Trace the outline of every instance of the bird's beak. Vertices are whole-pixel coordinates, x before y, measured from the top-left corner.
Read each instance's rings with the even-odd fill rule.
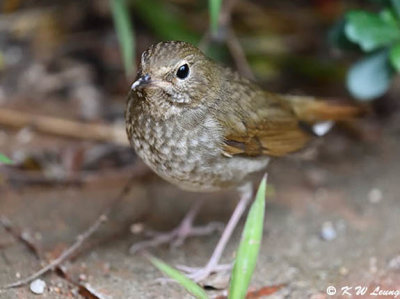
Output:
[[[137,89],[149,84],[151,82],[151,78],[149,74],[146,74],[142,76],[133,83],[131,87],[132,90]]]

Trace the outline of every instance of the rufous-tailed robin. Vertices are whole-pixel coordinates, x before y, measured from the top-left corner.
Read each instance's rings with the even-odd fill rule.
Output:
[[[237,188],[241,193],[241,198],[225,229],[211,258],[205,267],[191,272],[188,276],[198,281],[205,278],[218,267],[218,263],[226,244],[252,196],[252,183],[257,176],[265,172],[270,157],[282,156],[302,149],[313,136],[311,126],[321,121],[350,119],[360,113],[360,109],[351,105],[334,104],[322,101],[318,101],[311,97],[289,96],[268,92],[231,69],[218,64],[206,56],[198,49],[189,43],[177,41],[170,41],[154,44],[142,54],[137,80],[133,83],[128,98],[125,118],[128,137],[133,148],[149,167],[161,177],[183,189],[199,192],[209,192],[232,188]],[[164,242],[170,239],[184,237],[189,234],[195,213],[192,209],[179,228],[162,237],[132,246],[132,252]]]

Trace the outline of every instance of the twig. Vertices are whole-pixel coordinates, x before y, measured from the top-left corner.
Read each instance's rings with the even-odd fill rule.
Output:
[[[4,289],[18,287],[26,284],[39,277],[44,274],[53,269],[63,262],[82,245],[82,243],[92,235],[99,228],[101,224],[107,220],[107,218],[103,213],[101,215],[89,229],[82,234],[78,236],[78,237],[75,243],[63,252],[60,256],[38,271],[24,279],[18,281],[14,283],[9,284],[3,287]]]
[[[72,178],[63,177],[61,178],[49,177],[42,173],[37,171],[28,171],[11,168],[5,168],[0,170],[0,174],[4,174],[4,178],[11,184],[16,184],[20,186],[30,185],[51,186],[62,185],[60,186],[78,185],[82,185],[84,182],[84,178],[79,174]]]
[[[8,232],[15,238],[19,240],[40,260],[41,260],[41,255],[40,251],[34,242],[25,234],[14,228],[9,220],[3,216],[1,216],[0,219],[0,223],[4,228],[4,229]]]
[[[228,31],[228,36],[226,42],[229,50],[231,54],[240,73],[247,77],[248,78],[254,80],[255,78],[249,65],[242,47],[238,39],[232,29],[230,28]]]
[[[79,287],[79,293],[86,298],[101,299],[105,299],[106,297],[94,288],[94,287],[87,283],[82,283],[78,285]]]
[[[153,174],[147,166],[143,163],[137,162],[134,167],[131,166],[117,169],[101,171],[101,173],[97,171],[82,171],[75,173],[73,177],[51,178],[40,172],[36,171],[29,171],[12,168],[6,168],[0,169],[0,174],[4,175],[4,178],[12,184],[15,184],[19,187],[27,185],[38,185],[42,186],[51,185],[51,186],[60,185],[64,186],[69,185],[75,185],[79,186],[86,185],[96,185],[107,183],[107,186],[120,184],[121,182],[134,175],[138,178],[144,178],[149,175]]]
[[[232,12],[233,8],[236,4],[239,1],[237,0],[227,0],[223,2],[223,6],[222,6],[219,18],[219,26],[221,26],[225,27],[226,26],[230,26]]]
[[[29,276],[25,278],[5,286],[0,287],[0,289],[5,289],[18,287],[26,284],[55,268],[65,261],[82,246],[82,244],[96,232],[103,223],[107,221],[108,217],[113,210],[122,199],[128,194],[131,189],[132,184],[137,175],[135,173],[131,178],[126,184],[120,194],[113,199],[109,205],[104,211],[87,230],[77,237],[77,241],[68,248],[62,252],[60,256],[38,271]]]
[[[210,38],[215,38],[226,43],[227,46],[238,69],[239,73],[240,73],[249,79],[254,80],[255,77],[249,65],[242,47],[232,27],[231,22],[231,17],[233,8],[238,0],[227,0],[223,2],[218,22],[219,29],[219,33],[217,37],[212,36],[208,31],[202,39],[199,45],[201,49],[207,46]]]
[[[22,128],[30,125],[40,132],[61,136],[81,139],[106,142],[110,142],[121,145],[128,145],[128,141],[126,137],[126,133],[124,128],[119,126],[103,124],[92,124],[57,118],[48,116],[41,116],[16,110],[0,107],[0,126],[5,126],[17,128]]]

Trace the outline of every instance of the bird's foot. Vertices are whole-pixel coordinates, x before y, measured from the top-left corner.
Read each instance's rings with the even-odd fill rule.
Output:
[[[130,253],[134,254],[145,249],[152,248],[156,247],[163,244],[170,244],[171,247],[178,247],[182,245],[188,237],[195,236],[202,236],[211,234],[217,231],[222,231],[223,227],[223,224],[219,222],[211,222],[206,225],[202,226],[193,226],[191,222],[184,221],[180,225],[171,231],[167,232],[149,232],[152,236],[151,239],[140,242],[132,245],[130,249]]]
[[[233,263],[227,264],[220,264],[214,263],[210,261],[205,267],[201,268],[184,266],[185,265],[178,265],[177,268],[185,273],[187,277],[194,281],[198,283],[199,282],[203,281],[209,277],[210,275],[221,272],[226,272],[231,270],[233,266]]]

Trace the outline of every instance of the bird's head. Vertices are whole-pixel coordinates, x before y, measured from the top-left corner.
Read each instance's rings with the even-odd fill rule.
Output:
[[[218,70],[215,63],[207,57],[198,49],[189,43],[177,41],[155,43],[142,54],[137,79],[132,85],[132,90],[147,101],[157,103],[161,105],[182,106],[195,106],[208,98],[210,92],[218,88],[219,82]]]

